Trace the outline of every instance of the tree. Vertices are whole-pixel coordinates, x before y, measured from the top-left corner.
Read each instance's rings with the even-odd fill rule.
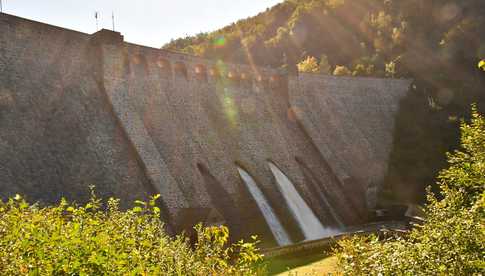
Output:
[[[335,9],[339,7],[344,5],[345,4],[345,0],[326,0],[325,3],[329,8]]]
[[[482,275],[485,265],[483,254],[485,250],[485,118],[479,114],[475,106],[472,110],[472,119],[470,124],[463,123],[461,127],[461,150],[448,154],[449,167],[439,174],[440,197],[428,191],[427,220],[425,224],[412,230],[408,236],[389,239],[382,242],[376,237],[355,238],[340,242],[341,250],[338,255],[344,273],[354,275]]]
[[[311,56],[308,56],[308,57],[299,63],[298,62],[297,67],[299,72],[310,73],[318,73],[319,71],[319,67],[318,62],[316,58]]]
[[[394,78],[396,74],[396,62],[394,61],[390,61],[390,62],[385,64],[385,66],[386,76],[389,77]]]
[[[93,194],[91,201],[82,207],[63,200],[56,206],[41,207],[37,204],[29,205],[19,194],[6,202],[0,201],[0,275],[259,275],[255,265],[263,259],[254,242],[246,243],[242,241],[229,245],[229,228],[222,226],[203,227],[198,224],[194,229],[197,235],[194,245],[183,233],[173,238],[164,233],[164,225],[160,218],[160,210],[155,202],[159,195],[153,197],[149,202],[137,201],[134,208],[125,211],[119,210],[119,200],[109,199],[106,206]]]
[[[337,65],[333,73],[333,75],[338,76],[351,76],[352,74],[352,72],[345,66],[343,66]]]

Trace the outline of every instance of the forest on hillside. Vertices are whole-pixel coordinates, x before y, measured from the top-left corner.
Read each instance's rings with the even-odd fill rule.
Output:
[[[411,93],[402,103],[398,117],[394,143],[384,196],[398,197],[404,201],[419,201],[424,199],[424,187],[432,183],[437,171],[445,166],[445,152],[455,149],[458,144],[458,126],[461,119],[466,118],[471,103],[477,103],[480,111],[484,108],[485,78],[476,65],[485,57],[485,0],[288,0],[252,17],[241,20],[214,32],[200,34],[174,40],[167,44],[163,48],[228,62],[251,63],[290,70],[289,66],[297,65],[302,72],[369,77],[410,78],[414,80]]]

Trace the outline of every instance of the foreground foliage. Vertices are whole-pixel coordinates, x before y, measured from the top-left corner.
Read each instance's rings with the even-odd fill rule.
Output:
[[[409,236],[402,238],[397,238],[383,242],[374,237],[349,239],[340,243],[342,250],[339,254],[339,260],[345,273],[353,275],[359,274],[368,275],[483,275],[485,271],[485,118],[478,114],[477,109],[473,108],[471,124],[462,123],[461,134],[462,149],[448,155],[449,168],[442,171],[439,176],[440,199],[429,192],[428,201],[427,222],[421,227],[414,229]]]
[[[172,238],[165,234],[163,224],[159,218],[160,212],[155,203],[156,197],[152,198],[148,203],[137,201],[137,206],[127,211],[119,211],[118,200],[110,199],[105,209],[102,209],[101,202],[94,197],[86,206],[75,206],[63,200],[58,206],[43,208],[37,205],[30,205],[19,196],[0,204],[0,275],[17,275],[21,274],[36,275],[176,275],[248,275],[255,274],[255,263],[262,260],[255,243],[240,243],[227,247],[229,233],[227,227],[214,227],[204,228],[200,225],[195,227],[198,237],[195,245],[191,245],[188,239],[182,235]]]

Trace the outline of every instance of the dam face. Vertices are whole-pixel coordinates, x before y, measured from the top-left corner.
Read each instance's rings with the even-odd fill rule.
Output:
[[[332,229],[365,222],[368,210],[375,204],[375,193],[383,182],[393,141],[394,118],[399,108],[399,102],[408,92],[410,81],[368,78],[346,78],[312,74],[282,75],[275,69],[232,64],[126,43],[121,34],[105,30],[89,35],[15,17],[0,13],[0,194],[3,199],[21,193],[33,202],[54,203],[62,197],[84,203],[89,197],[89,185],[95,185],[98,196],[121,198],[125,207],[135,200],[159,193],[167,225],[174,232],[189,229],[198,222],[228,225],[236,238],[258,233],[268,245],[277,242],[255,199],[239,174],[241,168],[250,175],[274,215],[293,241],[303,240],[305,236],[275,179],[268,164],[274,164],[287,177],[298,196],[324,227]]]

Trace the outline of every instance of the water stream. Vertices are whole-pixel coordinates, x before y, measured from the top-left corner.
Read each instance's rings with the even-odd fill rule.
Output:
[[[292,243],[287,233],[271,207],[268,202],[264,195],[252,177],[244,170],[238,167],[239,174],[253,197],[262,213],[264,218],[277,242],[279,246],[288,245]]]
[[[304,235],[306,240],[314,240],[333,235],[338,232],[330,228],[325,228],[317,217],[300,195],[292,183],[288,178],[277,166],[272,163],[268,164],[276,180],[278,188],[283,196],[291,213],[297,222]]]

